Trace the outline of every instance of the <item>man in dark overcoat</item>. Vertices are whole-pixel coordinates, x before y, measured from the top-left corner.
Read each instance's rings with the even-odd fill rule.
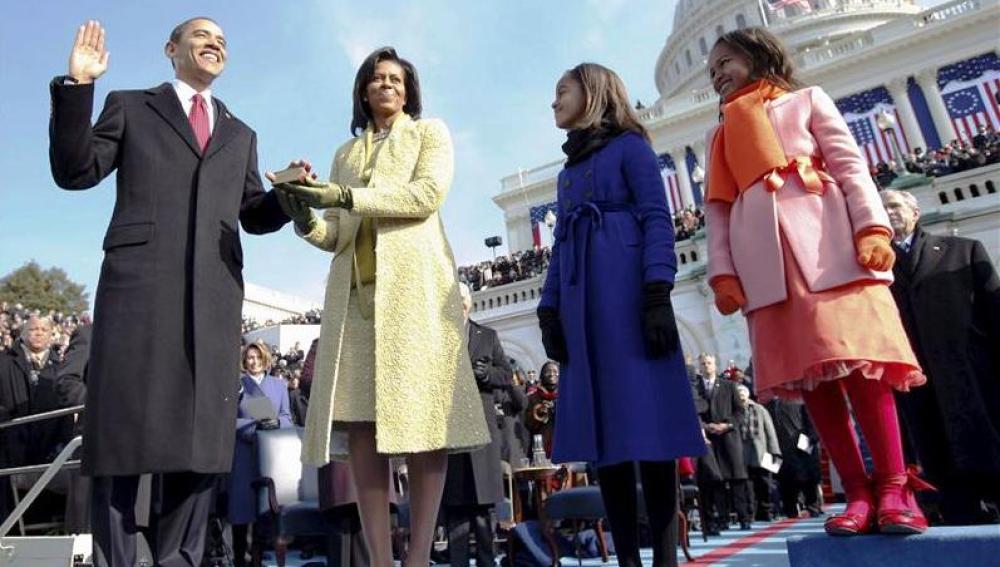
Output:
[[[991,521],[982,511],[982,501],[996,501],[1000,493],[1000,318],[1000,278],[981,242],[961,237],[930,235],[919,226],[920,211],[917,200],[905,191],[885,191],[881,195],[892,225],[897,258],[891,289],[911,343],[928,380],[928,386],[897,395],[902,422],[927,479],[938,487],[942,518],[948,524],[967,524]]]
[[[521,459],[525,457],[530,443],[530,436],[523,422],[523,413],[527,403],[527,396],[525,392],[523,373],[515,371],[512,377],[512,387],[508,390],[496,390],[496,403],[503,415],[499,423],[501,439],[501,458],[514,468],[519,467],[521,463]]]
[[[80,27],[70,56],[69,73],[51,82],[50,161],[55,184],[68,190],[88,189],[116,171],[116,203],[103,244],[105,256],[96,294],[83,455],[83,472],[94,477],[93,526],[96,565],[132,565],[135,557],[135,532],[131,516],[139,474],[156,473],[155,537],[157,565],[196,565],[201,561],[213,475],[229,471],[233,452],[243,281],[243,259],[237,222],[249,233],[275,232],[289,220],[273,192],[264,192],[257,168],[256,134],[211,93],[211,86],[227,61],[226,40],[220,27],[208,18],[193,18],[174,28],[164,50],[175,71],[175,81],[144,90],[112,91],[96,124],[90,124],[95,82],[107,69],[104,29],[94,20]]]
[[[719,379],[714,356],[704,353],[699,356],[699,373],[695,381],[695,405],[713,457],[699,460],[699,489],[705,502],[707,516],[706,534],[728,528],[730,501],[734,502],[741,529],[751,528],[752,511],[748,504],[749,479],[744,457],[744,450],[739,427],[744,415],[735,382]],[[727,484],[731,494],[726,493]]]
[[[469,536],[471,530],[476,540],[476,564],[492,566],[494,562],[493,533],[490,510],[496,503],[503,500],[501,460],[501,438],[498,426],[499,418],[495,404],[495,393],[512,387],[512,370],[495,331],[468,319],[471,301],[468,288],[462,283],[461,287],[468,330],[469,354],[491,437],[490,444],[473,452],[449,455],[447,475],[442,500],[448,533],[450,564],[454,567],[469,567]]]
[[[782,512],[786,517],[793,518],[798,517],[800,494],[809,516],[816,517],[823,514],[819,501],[819,484],[821,480],[819,437],[802,402],[773,398],[765,406],[771,415],[782,456],[782,462],[777,477]]]
[[[57,409],[59,405],[56,387],[59,362],[52,350],[52,323],[49,319],[32,316],[24,325],[22,332],[10,351],[0,354],[0,422]],[[50,463],[72,435],[72,417],[63,417],[18,426],[0,431],[0,468]],[[0,519],[5,519],[13,509],[9,476],[0,479]]]

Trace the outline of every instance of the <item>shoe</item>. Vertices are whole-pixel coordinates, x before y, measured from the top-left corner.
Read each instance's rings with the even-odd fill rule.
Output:
[[[837,536],[851,536],[872,533],[876,525],[876,509],[869,479],[866,477],[854,483],[844,482],[845,492],[848,500],[846,509],[844,513],[830,516],[824,523],[824,528],[827,534]]]
[[[916,501],[914,491],[936,490],[933,486],[917,476],[915,468],[909,467],[905,473],[886,475],[879,475],[877,483],[879,498],[879,507],[877,515],[878,528],[881,533],[888,534],[910,535],[923,533],[928,527],[928,523]]]
[[[751,522],[747,521],[742,521],[744,522],[740,522],[740,530],[743,531],[748,531],[752,529],[752,525]]]

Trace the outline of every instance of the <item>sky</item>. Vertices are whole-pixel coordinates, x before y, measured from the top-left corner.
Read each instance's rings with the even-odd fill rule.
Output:
[[[310,159],[320,172],[328,172],[334,150],[349,138],[352,84],[358,65],[371,50],[388,44],[416,65],[420,77],[425,116],[443,119],[450,128],[455,147],[455,179],[442,212],[449,241],[460,266],[492,257],[482,240],[493,235],[507,236],[501,211],[492,201],[504,176],[558,159],[565,134],[554,127],[550,107],[555,83],[563,71],[582,61],[597,61],[618,71],[633,98],[649,104],[658,98],[653,75],[655,61],[670,32],[676,2],[661,0],[583,0],[554,2],[515,0],[380,2],[328,0],[157,1],[49,0],[9,2],[0,21],[0,167],[8,179],[0,187],[0,277],[34,259],[44,267],[59,267],[87,288],[92,302],[102,258],[101,243],[114,205],[114,175],[88,191],[62,191],[52,181],[48,163],[49,80],[64,73],[76,28],[88,19],[97,19],[106,27],[110,69],[97,83],[95,119],[109,90],[147,88],[173,78],[162,48],[172,27],[191,16],[202,15],[218,20],[227,37],[229,56],[224,73],[212,87],[233,113],[257,131],[260,169],[278,170],[297,157]],[[294,235],[290,225],[279,232],[263,236],[243,235],[246,281],[321,302],[330,258]]]

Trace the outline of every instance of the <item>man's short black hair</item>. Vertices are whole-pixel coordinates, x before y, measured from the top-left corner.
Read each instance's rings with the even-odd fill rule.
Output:
[[[215,20],[209,17],[200,16],[187,19],[174,27],[170,34],[169,41],[173,43],[177,43],[187,26],[194,22],[194,21],[203,20],[211,22],[217,26],[221,27]]]

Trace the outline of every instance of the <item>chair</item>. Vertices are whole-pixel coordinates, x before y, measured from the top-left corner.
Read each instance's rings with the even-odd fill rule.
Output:
[[[688,510],[695,508],[700,509],[700,494],[697,485],[693,484],[684,484],[678,478],[678,502],[679,506],[678,517],[679,543],[688,562],[694,561],[689,551],[690,543],[690,534],[688,516]],[[703,541],[707,542],[708,538],[703,529],[702,532]]]
[[[410,527],[409,479],[407,466],[404,462],[395,468],[393,475],[398,496],[398,502],[395,507],[396,524],[392,531],[391,537],[393,549],[401,564],[405,563],[407,553]]]
[[[257,432],[257,454],[260,476],[253,486],[257,489],[258,517],[265,516],[270,520],[270,531],[274,541],[276,559],[278,567],[285,567],[288,544],[295,535],[325,535],[325,523],[319,508],[318,473],[317,468],[301,464],[301,452],[303,429],[296,427]],[[254,565],[260,565],[261,557],[260,545],[255,537],[253,553]]]
[[[582,463],[569,463],[561,466],[562,488],[548,496],[544,504],[544,517],[540,518],[544,524],[543,530],[551,530],[553,522],[562,521],[572,521],[575,553],[579,564],[583,565],[580,550],[579,532],[583,522],[594,522],[600,551],[603,563],[609,561],[602,521],[606,514],[599,487],[587,485],[586,465]],[[553,564],[558,566],[560,554],[554,539],[549,539]],[[575,478],[581,478],[583,486],[574,486]]]
[[[505,461],[501,461],[501,471],[504,490],[504,499],[495,505],[495,514],[497,522],[497,535],[495,542],[498,546],[506,544],[509,565],[513,565],[514,547],[514,539],[511,532],[516,524],[514,505],[514,496],[513,471],[511,465]]]

